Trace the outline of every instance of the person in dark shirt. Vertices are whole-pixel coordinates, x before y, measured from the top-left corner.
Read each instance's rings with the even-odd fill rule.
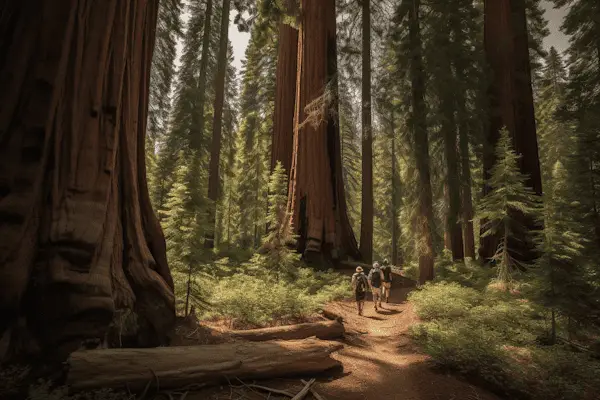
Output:
[[[385,298],[385,302],[389,304],[389,298],[391,293],[392,277],[392,270],[388,260],[386,258],[383,262],[383,266],[382,270],[383,276],[382,293],[382,297]]]
[[[352,286],[355,293],[355,298],[357,305],[358,315],[363,315],[364,304],[367,290],[368,286],[368,281],[366,276],[363,271],[362,267],[358,266],[356,269],[356,273],[352,275]]]

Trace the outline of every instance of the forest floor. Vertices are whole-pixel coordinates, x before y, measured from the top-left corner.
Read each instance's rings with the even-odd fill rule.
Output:
[[[377,313],[369,296],[365,305],[364,316],[357,316],[355,302],[337,302],[327,305],[326,310],[342,317],[347,332],[343,341],[345,348],[332,356],[342,362],[344,369],[325,377],[317,377],[317,382],[312,388],[329,400],[497,400],[497,397],[454,376],[435,369],[424,354],[414,345],[408,335],[409,326],[419,320],[406,299],[412,287],[399,287],[399,281],[393,289],[389,304],[385,303]],[[272,400],[286,398],[249,389],[240,382],[231,382],[230,386],[210,389],[201,393],[187,395],[187,399],[239,399],[256,400],[268,398]],[[279,379],[260,382],[261,385],[297,393],[303,386],[299,379]]]

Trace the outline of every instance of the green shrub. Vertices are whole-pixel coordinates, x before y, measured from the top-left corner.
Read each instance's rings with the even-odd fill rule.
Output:
[[[538,346],[535,341],[547,331],[546,322],[543,318],[544,308],[517,295],[490,289],[482,292],[453,283],[442,282],[429,284],[409,297],[415,305],[417,314],[427,321],[410,327],[412,336],[439,365],[455,370],[467,376],[485,381],[486,385],[512,398],[527,398],[535,400],[572,399],[600,399],[600,362],[589,357],[584,353],[576,353],[561,346]]]
[[[252,327],[261,327],[304,320],[316,312],[327,302],[347,297],[351,294],[348,279],[332,272],[317,272],[304,268],[297,270],[297,278],[290,281],[283,280],[277,281],[270,280],[263,276],[251,276],[244,274],[238,274],[213,282],[208,302],[212,304],[212,310],[206,314],[204,318],[224,318],[230,321],[233,326]]]
[[[413,292],[409,295],[409,300],[415,304],[417,313],[422,319],[447,318],[453,318],[463,316],[472,308],[482,302],[483,296],[475,289],[463,287],[456,283],[441,282],[436,284],[428,283],[420,290]]]

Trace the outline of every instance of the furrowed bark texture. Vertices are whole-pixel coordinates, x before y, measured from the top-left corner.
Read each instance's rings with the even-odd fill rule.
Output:
[[[289,340],[303,339],[313,337],[324,340],[329,339],[334,339],[342,337],[345,331],[343,324],[338,321],[321,321],[323,322],[308,323],[292,325],[272,327],[259,329],[233,331],[229,333],[232,337],[249,341]]]
[[[339,131],[336,74],[337,70],[336,47],[335,0],[303,0],[298,47],[298,65],[293,153],[288,202],[292,225],[299,235],[298,248],[308,259],[313,255],[324,256],[335,259],[347,255],[359,259],[360,255],[356,241],[348,218],[341,164],[340,135]],[[317,100],[320,96],[318,118],[307,121],[306,106]]]
[[[161,390],[182,388],[189,385],[202,384],[210,384],[237,379],[279,378],[287,376],[319,373],[341,365],[339,361],[332,358],[330,354],[343,348],[342,344],[313,339],[287,341],[255,342],[243,342],[185,347],[164,347],[153,349],[119,349],[80,351],[73,353],[68,361],[69,371],[66,383],[75,391],[103,388],[124,389],[139,393],[151,382],[157,382]]]
[[[529,177],[526,184],[533,189],[535,193],[541,196],[542,190],[541,177],[533,102],[526,17],[524,0],[487,0],[485,4],[485,23],[484,42],[487,62],[491,69],[491,80],[488,92],[490,104],[490,116],[483,161],[484,165],[484,179],[488,179],[495,160],[494,148],[499,138],[499,132],[504,127],[510,132],[515,151],[522,156],[519,161],[520,170]],[[499,237],[489,236],[481,240],[480,255],[484,258],[490,258],[496,252]],[[532,249],[511,240],[511,247],[516,248],[515,256],[522,261],[530,261],[533,257]],[[540,229],[536,224],[521,215],[519,216],[530,230]],[[485,195],[493,189],[486,185],[483,190]]]
[[[362,99],[361,109],[362,145],[362,180],[360,252],[365,262],[372,262],[373,244],[373,220],[374,216],[373,193],[373,146],[372,123],[371,86],[371,0],[362,0],[362,91],[361,95]]]
[[[425,91],[425,76],[422,58],[422,45],[419,10],[420,6],[420,0],[412,0],[409,12],[409,39],[412,56],[410,69],[411,83],[412,109],[411,121],[414,140],[416,167],[418,179],[419,207],[416,223],[418,231],[419,273],[419,283],[422,284],[434,278],[434,256],[432,232],[433,223],[433,205],[429,161],[429,144],[426,120],[427,111],[424,97]]]
[[[84,339],[103,339],[118,311],[131,312],[135,322],[122,332],[135,344],[149,346],[162,344],[175,319],[173,283],[167,264],[163,234],[151,207],[147,189],[144,150],[149,78],[158,4],[156,0],[57,1],[26,0],[5,3],[0,20],[0,105],[0,293],[0,336],[10,335],[12,355],[38,348],[59,357],[77,348]]]
[[[278,53],[276,76],[276,86],[274,120],[274,131],[272,144],[271,163],[271,171],[275,168],[277,161],[280,161],[289,177],[292,162],[292,158],[294,123],[294,113],[296,93],[296,82],[298,55],[298,30],[282,22],[279,26]]]

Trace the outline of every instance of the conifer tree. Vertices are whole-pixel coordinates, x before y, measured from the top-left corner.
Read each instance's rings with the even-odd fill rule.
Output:
[[[158,157],[153,176],[153,187],[151,187],[151,196],[155,209],[162,210],[165,206],[175,174],[174,174],[180,152],[191,147],[191,134],[198,131],[195,124],[198,120],[197,115],[196,101],[198,97],[197,88],[195,84],[200,61],[201,37],[203,31],[204,9],[202,0],[194,0],[187,3],[185,9],[189,16],[183,36],[183,47],[180,60],[181,64],[177,73],[177,80],[175,86],[173,102],[168,133],[161,139],[158,145]],[[197,155],[202,155],[199,150]]]
[[[181,20],[180,16],[182,7],[181,0],[163,0],[159,4],[155,46],[153,56],[149,90],[148,118],[147,137],[152,145],[167,133],[171,107],[171,93],[175,72],[176,44],[182,33]],[[154,154],[154,147],[148,147],[147,153]]]
[[[269,277],[275,276],[277,281],[284,279],[288,280],[294,276],[295,269],[301,257],[289,245],[293,240],[292,234],[293,230],[289,223],[290,219],[287,209],[288,176],[279,160],[270,176],[268,188],[269,205],[266,219],[269,229],[262,239],[262,246],[261,251],[254,255],[248,264],[250,271],[254,270],[257,274],[264,274]]]
[[[419,283],[422,284],[434,278],[434,253],[432,231],[434,225],[430,168],[429,145],[429,140],[427,128],[427,109],[425,101],[425,74],[422,55],[423,49],[420,22],[420,8],[421,4],[420,0],[412,0],[408,13],[409,37],[409,46],[411,53],[410,73],[412,112],[410,116],[414,147],[417,174],[418,178],[419,206],[417,221],[417,226],[419,237],[418,247],[419,251]]]
[[[567,51],[569,70],[564,102],[560,110],[561,119],[572,126],[575,132],[576,141],[574,154],[577,164],[577,172],[572,179],[573,190],[580,193],[586,221],[582,221],[591,229],[585,234],[595,238],[593,250],[597,251],[600,247],[600,186],[598,180],[599,167],[596,160],[600,159],[600,117],[597,110],[600,109],[600,34],[600,4],[593,0],[554,0],[554,4],[558,7],[570,6],[561,27],[562,31],[571,37],[570,45]]]
[[[556,161],[551,173],[551,182],[547,186],[547,194],[544,200],[544,227],[540,250],[542,255],[538,261],[543,278],[543,292],[544,302],[551,310],[551,344],[556,343],[557,327],[557,313],[579,320],[585,318],[589,311],[586,306],[591,292],[585,278],[585,273],[582,267],[582,261],[583,239],[573,215],[575,202],[569,186],[569,174],[561,162]]]
[[[167,254],[171,269],[185,277],[183,285],[175,278],[177,294],[185,296],[185,315],[188,313],[193,297],[199,298],[194,282],[199,271],[203,257],[203,249],[202,245],[205,222],[205,215],[203,211],[206,200],[198,195],[201,191],[197,188],[202,170],[199,159],[196,154],[190,153],[186,156],[184,152],[180,152],[174,182],[168,195],[168,199],[162,212],[163,218],[163,227],[167,244]]]
[[[517,268],[522,269],[526,266],[515,257],[515,242],[519,240],[528,240],[533,244],[533,239],[522,221],[521,214],[531,218],[540,218],[539,207],[539,201],[534,192],[526,186],[528,178],[519,171],[518,162],[519,157],[513,149],[511,138],[507,130],[502,128],[495,152],[496,162],[490,173],[490,177],[487,183],[491,190],[481,201],[478,214],[479,218],[486,222],[482,225],[483,237],[496,236],[500,237],[499,244],[492,258],[498,267],[498,280],[503,284],[508,285],[511,281],[511,271]]]

